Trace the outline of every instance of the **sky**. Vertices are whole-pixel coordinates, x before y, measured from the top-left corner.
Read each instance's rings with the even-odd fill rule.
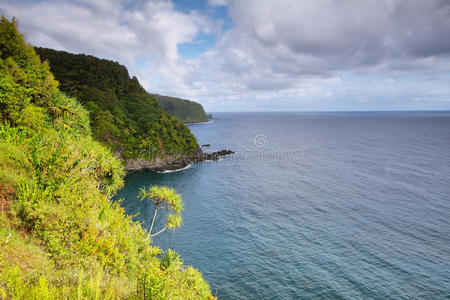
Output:
[[[134,75],[149,92],[189,99],[199,102],[209,111],[356,111],[379,110],[450,110],[450,0],[193,0],[189,1],[89,0],[0,0],[0,13],[9,18],[16,17],[27,41],[36,46],[87,54],[120,62]]]

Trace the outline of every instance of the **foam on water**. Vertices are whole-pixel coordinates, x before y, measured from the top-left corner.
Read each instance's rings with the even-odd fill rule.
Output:
[[[171,170],[158,171],[157,173],[171,173],[180,171],[185,170],[191,167],[192,165],[193,164],[188,164],[188,165],[182,168]]]

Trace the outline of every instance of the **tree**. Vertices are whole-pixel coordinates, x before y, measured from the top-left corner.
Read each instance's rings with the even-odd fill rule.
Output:
[[[140,189],[139,198],[142,200],[146,200],[150,201],[155,205],[155,209],[153,217],[147,238],[158,235],[168,229],[173,230],[181,226],[182,220],[181,213],[183,209],[183,205],[181,197],[174,189],[164,186],[151,186],[148,190],[144,189]],[[157,215],[159,209],[165,209],[170,210],[164,227],[159,231],[153,234],[152,232]]]
[[[34,117],[38,120],[40,114],[44,113],[44,109],[38,109],[35,107],[26,107],[31,103],[41,106],[47,106],[52,100],[57,89],[58,84],[50,71],[48,64],[41,62],[38,55],[34,51],[32,46],[26,43],[22,35],[17,31],[17,23],[14,18],[10,23],[6,18],[2,16],[0,24],[0,122],[9,121],[10,124],[15,125],[18,119],[26,114]]]
[[[92,132],[95,138],[108,146],[115,152],[119,152],[124,159],[135,158],[141,158],[150,161],[157,157],[164,158],[169,155],[184,154],[190,155],[195,152],[198,146],[195,138],[191,133],[189,128],[164,111],[158,104],[156,98],[145,91],[136,78],[131,78],[125,66],[120,65],[119,63],[81,54],[75,54],[43,48],[35,48],[43,61],[48,61],[52,72],[59,83],[60,90],[77,99],[89,109]],[[2,105],[2,92],[0,88],[0,109]],[[0,41],[5,31],[0,31]],[[18,95],[16,99],[23,99]]]

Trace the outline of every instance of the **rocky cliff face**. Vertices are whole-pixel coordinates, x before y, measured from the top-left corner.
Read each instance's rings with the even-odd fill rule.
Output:
[[[132,159],[127,160],[125,166],[125,171],[128,173],[140,172],[148,170],[153,171],[160,172],[170,170],[176,170],[184,168],[190,164],[198,162],[211,160],[213,161],[218,159],[223,156],[234,154],[234,152],[230,150],[223,150],[211,153],[204,153],[199,147],[194,154],[188,155],[170,155],[166,157],[162,158],[158,157],[150,161],[145,160],[140,158]]]
[[[168,170],[175,170],[183,168],[187,166],[191,163],[192,159],[188,157],[181,157],[167,156],[169,157],[161,158],[159,157],[152,160],[151,162],[140,158],[126,160],[125,170],[127,173],[131,173],[144,171],[149,170],[153,171],[160,172]]]

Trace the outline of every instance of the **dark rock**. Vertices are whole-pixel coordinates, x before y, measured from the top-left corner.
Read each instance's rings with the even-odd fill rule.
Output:
[[[199,146],[193,154],[171,155],[163,157],[158,157],[154,158],[151,162],[140,158],[132,159],[127,160],[125,166],[125,171],[128,173],[142,172],[147,170],[159,172],[171,170],[176,170],[184,168],[190,164],[195,162],[208,161],[214,161],[218,160],[222,157],[228,155],[234,154],[234,152],[230,150],[223,150],[211,153],[204,153]]]
[[[218,160],[220,157],[228,155],[234,154],[234,152],[230,150],[223,150],[215,152],[211,153],[198,153],[196,157],[196,161],[197,161]]]
[[[212,145],[208,144],[205,144],[200,147],[210,147]]]
[[[153,171],[160,172],[168,170],[174,170],[181,169],[187,166],[192,162],[192,158],[187,156],[168,156],[163,158],[159,157],[155,158],[151,162],[140,158],[127,160],[125,166],[125,172],[130,173],[140,172],[148,170]]]

